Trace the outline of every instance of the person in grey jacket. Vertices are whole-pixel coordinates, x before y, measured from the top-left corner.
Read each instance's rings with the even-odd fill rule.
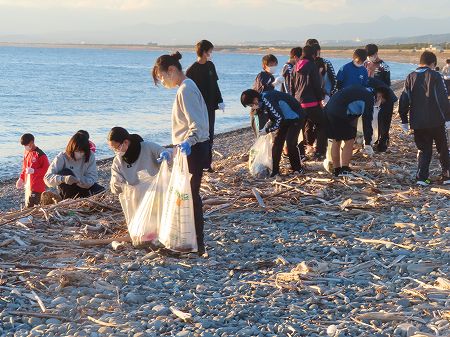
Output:
[[[49,187],[56,187],[62,199],[86,197],[102,192],[106,189],[97,183],[98,177],[96,162],[94,153],[90,151],[89,140],[83,133],[77,133],[70,138],[65,151],[58,154],[49,167],[44,177],[45,184]]]
[[[144,141],[138,134],[129,134],[127,130],[121,127],[113,127],[108,134],[108,143],[111,149],[113,149],[116,155],[113,160],[111,171],[110,189],[113,194],[121,194],[124,184],[135,185],[139,183],[138,172],[146,169],[150,176],[155,176],[159,171],[161,160],[171,160],[170,152],[160,145],[150,142]]]

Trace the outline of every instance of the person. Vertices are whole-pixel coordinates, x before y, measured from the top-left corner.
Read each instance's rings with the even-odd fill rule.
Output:
[[[25,195],[25,206],[26,208],[35,206],[40,204],[41,199],[41,195],[46,189],[44,181],[44,176],[49,166],[49,162],[45,153],[35,145],[35,137],[29,133],[21,135],[20,143],[24,148],[25,152],[24,153],[22,168],[19,178],[16,183],[16,187],[19,189],[26,188],[30,189]],[[26,186],[28,178],[29,180],[29,187]]]
[[[98,173],[95,158],[95,154],[90,150],[88,138],[82,133],[76,133],[69,141],[64,152],[59,153],[52,162],[44,177],[45,184],[49,187],[56,187],[62,199],[86,197],[103,192],[105,188],[98,184]]]
[[[153,68],[152,76],[156,86],[160,82],[164,87],[169,89],[178,87],[176,97],[172,109],[172,142],[180,149],[183,154],[187,156],[189,171],[192,175],[191,180],[191,186],[193,201],[195,224],[198,247],[198,253],[201,257],[205,254],[204,233],[204,222],[202,205],[202,201],[200,195],[200,187],[203,173],[203,169],[207,168],[210,148],[209,137],[208,112],[206,104],[200,91],[194,81],[186,77],[182,70],[180,62],[182,56],[178,51],[174,54],[170,55],[161,55],[156,61]]]
[[[346,87],[354,85],[361,85],[366,86],[368,78],[368,70],[363,66],[367,58],[367,51],[364,49],[356,49],[353,54],[353,60],[340,68],[336,77],[337,81],[337,89],[340,90]]]
[[[80,133],[84,135],[88,138],[89,144],[89,145],[91,152],[95,153],[96,151],[96,147],[95,143],[93,143],[90,139],[90,135],[87,131],[83,130],[78,130],[77,133]]]
[[[350,163],[352,156],[355,139],[357,132],[357,124],[358,118],[362,116],[364,139],[364,153],[369,156],[373,156],[373,149],[371,145],[373,131],[372,126],[373,110],[375,106],[379,106],[388,96],[388,92],[385,87],[381,87],[374,89],[365,87],[361,85],[355,85],[344,88],[333,95],[325,108],[325,112],[328,123],[328,138],[332,139],[331,155],[334,171],[333,176],[346,175],[351,173]]]
[[[124,184],[135,185],[139,182],[138,172],[145,170],[153,177],[159,172],[160,163],[164,160],[170,161],[171,157],[171,153],[163,147],[155,143],[144,141],[142,137],[136,134],[131,134],[125,129],[121,127],[113,127],[110,131],[107,138],[108,144],[115,154],[111,168],[111,172],[110,189],[113,194],[121,194]]]
[[[277,70],[278,62],[277,58],[271,54],[267,54],[262,59],[262,66],[263,70],[257,75],[254,81],[253,89],[260,93],[272,90],[274,90],[277,85],[283,83],[283,78],[279,77],[275,78],[273,74],[277,74]],[[251,116],[251,125],[254,132],[255,136],[258,136],[258,132],[267,122],[267,116],[259,111],[252,111]]]
[[[315,50],[314,60],[316,65],[318,68],[322,78],[322,87],[324,91],[325,95],[324,102],[322,103],[326,104],[331,96],[337,91],[336,85],[337,83],[336,78],[336,74],[333,66],[331,62],[327,59],[321,57],[321,47],[317,39],[309,39],[306,41],[306,45],[312,46]]]
[[[314,62],[314,48],[311,46],[305,46],[302,52],[302,56],[300,60],[296,65],[291,80],[291,93],[297,100],[305,111],[307,118],[304,134],[306,139],[299,145],[303,148],[305,143],[311,150],[317,138],[317,143],[314,155],[316,160],[323,160],[326,153],[327,142],[326,133],[325,117],[321,106],[321,102],[324,98],[319,71]]]
[[[446,86],[447,94],[450,94],[450,59],[448,59],[446,60],[446,64],[443,68],[442,71],[442,75],[444,78],[444,79]]]
[[[369,79],[372,78],[381,82],[387,87],[391,87],[390,68],[378,55],[378,46],[375,44],[369,44],[364,48],[367,52],[367,60],[363,63],[368,72]],[[395,101],[389,99],[385,103],[381,105],[378,117],[378,123],[379,129],[378,138],[374,145],[374,149],[378,152],[384,152],[387,150],[389,143],[389,134]]]
[[[285,64],[282,69],[281,73],[282,77],[283,75],[284,81],[281,85],[281,92],[288,93],[290,93],[290,89],[289,84],[290,86],[291,76],[292,72],[295,65],[299,60],[301,56],[302,52],[302,48],[300,47],[295,47],[290,50],[290,54],[289,59]]]
[[[296,99],[289,94],[277,91],[270,91],[259,93],[256,90],[248,89],[241,94],[241,104],[245,107],[251,106],[251,112],[258,111],[267,115],[268,122],[259,132],[260,136],[273,132],[274,136],[272,151],[272,156],[273,166],[271,178],[280,174],[280,162],[284,143],[287,142],[288,151],[288,155],[292,170],[297,173],[304,173],[301,164],[299,151],[297,147],[297,142],[299,134],[304,124],[305,115],[302,108],[299,105]]]
[[[414,140],[418,150],[418,169],[416,175],[416,183],[422,186],[426,186],[430,184],[429,175],[429,167],[432,157],[432,146],[434,142],[439,153],[440,161],[442,169],[442,183],[446,184],[450,184],[450,166],[449,153],[447,147],[447,143],[446,130],[450,130],[450,107],[446,90],[441,75],[432,69],[437,65],[437,57],[432,51],[425,51],[421,54],[419,67],[413,72],[408,75],[405,81],[404,88],[399,101],[399,114],[401,118],[403,132],[408,132],[410,127],[414,132]]]
[[[212,61],[212,54],[214,47],[210,41],[206,40],[201,40],[196,46],[197,61],[190,66],[186,71],[186,76],[194,81],[202,94],[208,110],[209,122],[209,137],[210,145],[209,164],[208,171],[213,172],[212,165],[212,151],[214,135],[215,117],[215,110],[219,109],[225,112],[225,105],[217,82],[219,79],[213,62]]]

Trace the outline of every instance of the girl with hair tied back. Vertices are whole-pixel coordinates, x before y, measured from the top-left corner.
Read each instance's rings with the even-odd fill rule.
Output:
[[[194,81],[186,77],[183,71],[180,62],[182,55],[178,52],[171,55],[163,55],[158,58],[155,63],[152,72],[152,76],[156,86],[160,82],[166,89],[178,88],[172,110],[172,142],[183,154],[187,156],[189,171],[192,175],[190,183],[192,192],[196,233],[197,237],[198,253],[202,257],[205,253],[204,236],[203,232],[204,222],[202,205],[202,201],[200,195],[200,188],[203,170],[209,168],[209,154],[210,150],[208,110],[202,95]]]

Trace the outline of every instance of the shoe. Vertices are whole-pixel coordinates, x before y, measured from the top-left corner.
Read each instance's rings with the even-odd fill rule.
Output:
[[[416,185],[423,186],[428,186],[432,183],[431,182],[429,179],[425,179],[423,180],[418,180],[416,181]]]
[[[342,166],[340,171],[339,176],[351,176],[352,170],[350,167],[346,166]]]
[[[300,156],[300,160],[302,163],[308,160],[308,158],[305,154],[301,154]]]
[[[334,168],[333,173],[334,176],[337,177],[340,175],[341,171],[341,167],[337,167],[339,168]]]
[[[441,181],[442,185],[450,185],[450,177],[448,176],[442,176]]]
[[[322,161],[326,158],[325,155],[319,153],[315,153],[313,157],[315,161]]]
[[[213,167],[209,167],[209,168],[202,170],[205,172],[212,173],[216,172],[211,168]]]
[[[377,152],[386,152],[388,147],[387,146],[386,144],[376,144],[378,145],[374,146],[374,150]]]
[[[299,169],[294,171],[293,173],[297,175],[301,175],[305,173],[305,170],[302,168]]]

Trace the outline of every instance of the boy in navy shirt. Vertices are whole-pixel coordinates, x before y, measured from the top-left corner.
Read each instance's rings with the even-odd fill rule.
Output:
[[[367,86],[368,76],[368,70],[363,66],[367,58],[367,51],[364,49],[355,49],[352,62],[350,62],[341,67],[337,75],[337,89],[340,90],[346,87],[354,85],[358,85]]]

